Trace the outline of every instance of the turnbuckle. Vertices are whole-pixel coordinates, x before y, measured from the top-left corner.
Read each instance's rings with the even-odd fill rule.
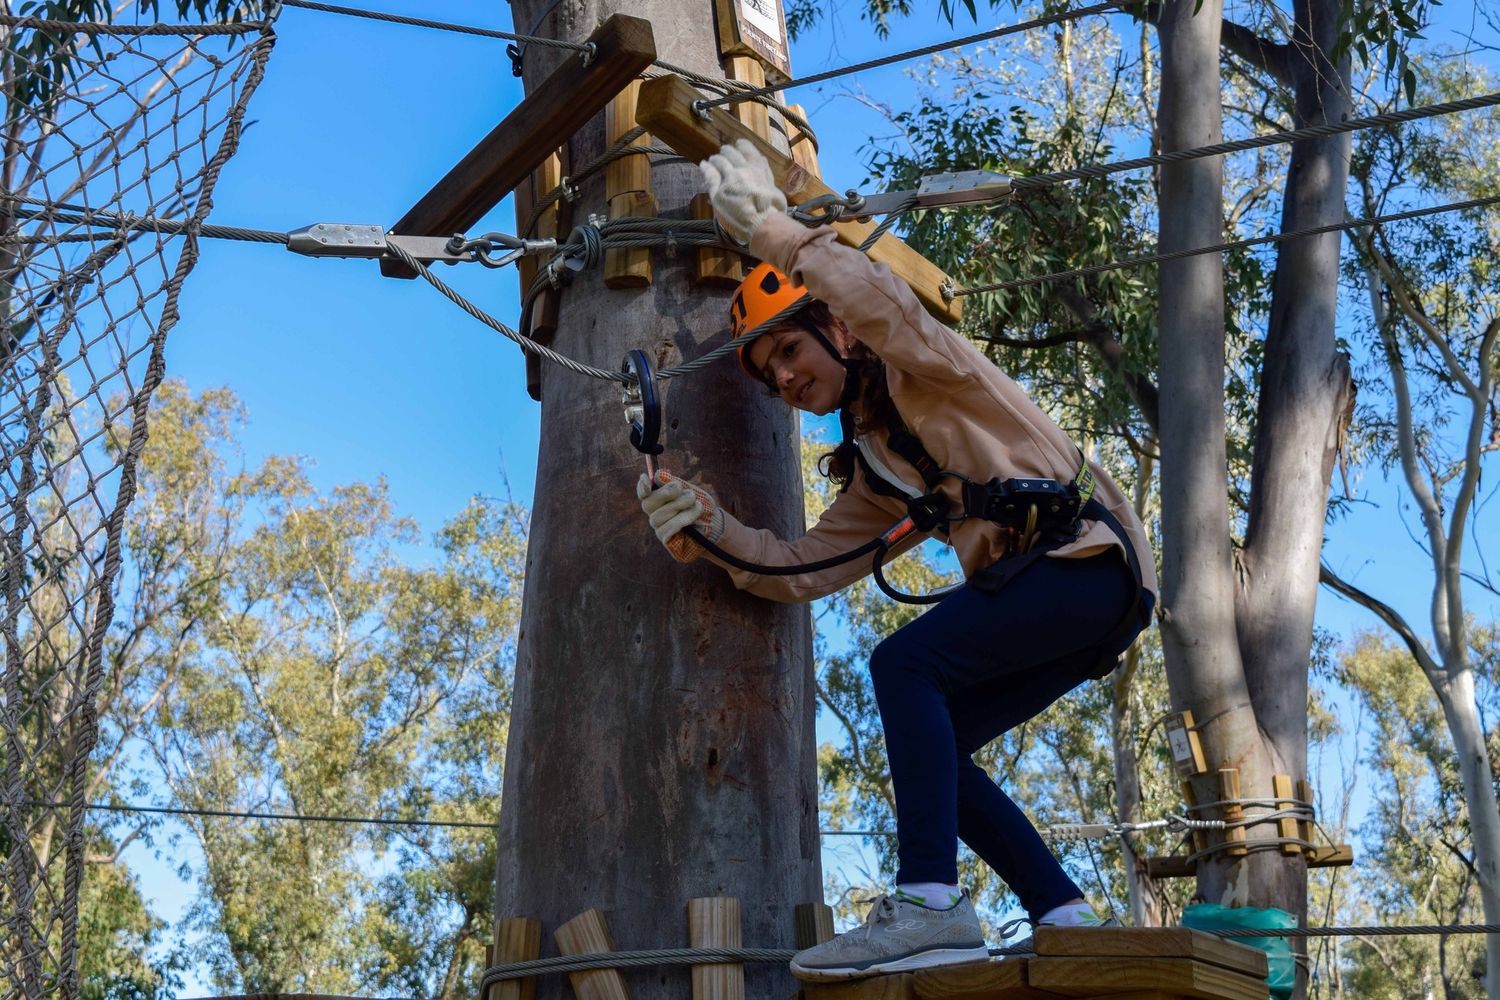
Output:
[[[555,238],[532,240],[492,231],[471,240],[461,233],[452,235],[447,244],[447,248],[450,253],[480,262],[488,267],[497,269],[505,267],[525,256],[539,254],[555,250],[557,246]],[[495,256],[503,252],[503,256]]]
[[[625,417],[630,429],[630,440],[633,447],[645,456],[648,480],[655,489],[656,459],[665,449],[660,440],[663,426],[662,405],[653,369],[645,352],[640,350],[630,350],[621,364],[621,373],[627,377],[622,396]]]

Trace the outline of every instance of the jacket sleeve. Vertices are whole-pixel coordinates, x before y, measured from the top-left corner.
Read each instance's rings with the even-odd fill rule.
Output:
[[[848,491],[839,494],[804,537],[789,543],[767,529],[751,528],[725,512],[725,532],[717,544],[726,551],[746,561],[768,566],[786,566],[815,562],[855,549],[888,530],[901,517],[876,505],[858,475]],[[866,554],[848,562],[816,572],[791,575],[757,574],[730,567],[709,554],[704,557],[725,569],[737,588],[782,603],[806,603],[841,589],[870,573],[874,554]],[[887,561],[919,543],[929,535],[913,532],[894,545]]]
[[[830,226],[808,227],[779,212],[767,218],[755,229],[750,242],[751,253],[788,273],[848,324],[853,335],[893,367],[938,381],[958,381],[970,377],[978,364],[990,364],[972,345],[929,314],[905,282],[894,275],[886,264],[873,261],[858,249],[839,244]]]

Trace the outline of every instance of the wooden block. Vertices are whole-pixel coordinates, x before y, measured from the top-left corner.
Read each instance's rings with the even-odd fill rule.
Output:
[[[745,55],[730,55],[723,58],[723,67],[726,78],[747,83],[755,87],[765,86],[766,79],[764,67],[758,59]],[[770,140],[769,107],[753,100],[727,106],[739,121],[762,139]]]
[[[491,950],[494,958],[491,964],[506,964],[536,959],[540,957],[542,927],[539,920],[522,917],[507,917],[496,922]],[[488,994],[488,1000],[535,1000],[535,978],[500,981],[492,986]]]
[[[698,248],[694,280],[700,286],[735,288],[744,277],[745,272],[742,256],[730,250],[709,247]],[[713,217],[713,211],[707,193],[701,193],[694,196],[690,204],[691,215],[695,219],[709,219]]]
[[[813,137],[788,121],[785,123],[788,134],[790,151],[794,162],[815,177],[821,177],[816,146]],[[804,120],[808,120],[806,113],[802,105],[789,105],[788,109]]]
[[[1264,980],[1186,958],[1038,958],[1029,961],[1027,972],[1029,985],[1069,997],[1098,997],[1154,991],[1202,1000],[1268,1000],[1268,988]]]
[[[1290,775],[1273,775],[1273,793],[1277,801],[1277,810],[1293,808],[1293,782]],[[1295,841],[1300,838],[1297,819],[1291,817],[1283,817],[1277,821],[1279,838]],[[1280,846],[1281,854],[1294,855],[1302,852],[1300,844],[1283,842]]]
[[[1024,1000],[1044,1000],[1057,995],[1029,986],[1026,974],[1028,958],[1007,958],[1003,960],[966,963],[920,970],[913,974],[915,991],[920,1000]]]
[[[1256,948],[1226,940],[1210,933],[1186,928],[1078,928],[1045,926],[1034,929],[1033,946],[1039,957],[1153,958],[1158,957],[1189,958],[1263,979],[1267,973],[1267,954]]]
[[[713,0],[719,50],[722,55],[744,54],[756,57],[762,61],[767,71],[781,83],[789,79],[791,72],[782,0]]]
[[[805,1000],[917,1000],[914,984],[914,976],[910,973],[896,973],[839,983],[804,983],[802,991]]]
[[[520,331],[541,345],[550,344],[557,330],[560,296],[557,290],[548,288],[539,295],[533,306],[528,330]],[[563,146],[546,158],[532,175],[534,204],[558,188],[570,168],[570,158],[567,146]],[[557,238],[571,227],[572,203],[563,198],[555,201],[539,215],[534,227],[536,238]],[[540,400],[541,359],[535,354],[527,353],[525,361],[528,394],[535,400]],[[524,257],[520,263],[532,262],[532,276],[541,265],[536,257]]]
[[[1242,822],[1244,818],[1243,807],[1236,802],[1240,797],[1240,776],[1237,768],[1223,768],[1218,771],[1219,778],[1220,798],[1227,803],[1221,807],[1223,817],[1226,823],[1235,823]],[[1228,855],[1233,856],[1245,856],[1248,852],[1245,827],[1241,826],[1224,829],[1223,833]]]
[[[832,939],[835,934],[832,908],[819,901],[798,904],[794,909],[796,949],[800,950],[812,947]]]
[[[596,909],[589,909],[555,929],[554,938],[562,955],[592,954],[616,950],[604,914]],[[617,969],[599,969],[568,973],[568,976],[577,1000],[630,1000],[631,995],[623,975]]]
[[[1352,865],[1354,860],[1354,854],[1351,844],[1339,844],[1315,847],[1309,854],[1307,863],[1309,868],[1332,867],[1344,867]]]
[[[1119,994],[1109,994],[1096,997],[1089,1000],[1102,1000],[1106,997],[1110,1000],[1185,1000],[1184,995],[1179,993],[1172,993],[1156,990],[1150,990]]]
[[[612,220],[627,217],[654,217],[657,213],[656,201],[652,195],[651,164],[645,153],[614,160],[606,166],[606,197],[608,217]],[[603,272],[604,285],[612,289],[649,286],[652,276],[652,261],[650,248],[606,250]],[[636,114],[639,80],[632,81],[611,100],[606,109],[606,144],[611,147],[637,126]],[[632,145],[643,145],[650,142],[650,135],[644,135]]]
[[[1305,779],[1296,781],[1295,789],[1297,797],[1311,805],[1314,801],[1313,789],[1311,783]],[[1310,820],[1299,820],[1297,824],[1299,835],[1303,840],[1312,843],[1314,836],[1314,823]]]
[[[613,13],[588,39],[597,49],[587,67],[579,56],[565,57],[555,70],[428,192],[389,231],[403,235],[445,235],[465,230],[507,195],[538,165],[538,152],[561,146],[657,57],[650,23],[643,19]],[[408,278],[415,276],[398,261],[381,261],[383,275]]]
[[[707,158],[728,142],[746,138],[767,158],[777,182],[793,204],[835,191],[755,135],[734,116],[717,107],[708,110],[708,120],[699,119],[691,107],[700,97],[699,91],[675,75],[665,75],[642,83],[637,118],[657,136],[685,157],[697,162]],[[895,275],[908,284],[928,311],[945,323],[956,324],[961,317],[960,298],[945,302],[942,290],[951,280],[942,270],[887,232],[868,252],[871,259],[886,263]],[[875,223],[850,221],[832,225],[839,242],[857,247],[874,229]]]
[[[734,897],[704,897],[688,900],[689,943],[691,948],[741,948],[741,921],[739,900]],[[691,971],[693,1000],[745,1000],[744,966],[739,963],[694,965]]]

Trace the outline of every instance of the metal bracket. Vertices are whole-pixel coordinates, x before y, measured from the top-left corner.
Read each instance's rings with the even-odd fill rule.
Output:
[[[315,257],[378,259],[388,257],[387,249],[391,245],[399,246],[421,262],[461,263],[475,259],[472,253],[455,253],[449,249],[450,238],[388,235],[381,226],[352,224],[318,223],[288,233],[287,249],[295,253]]]
[[[791,211],[794,216],[808,224],[845,219],[865,220],[905,208],[907,210],[956,207],[994,202],[1010,196],[1012,192],[1011,177],[987,170],[972,170],[928,175],[920,179],[917,190],[887,192],[861,197],[852,190],[842,199],[832,196],[824,196],[798,206]],[[817,216],[808,210],[821,209]]]

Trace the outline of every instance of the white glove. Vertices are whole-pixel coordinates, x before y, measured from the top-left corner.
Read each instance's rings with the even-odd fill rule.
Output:
[[[700,164],[712,205],[725,228],[740,241],[747,243],[757,226],[770,215],[787,210],[787,199],[776,183],[769,164],[761,153],[747,140],[742,140],[722,146],[719,152]]]
[[[708,492],[661,469],[658,473],[659,484],[654,490],[648,477],[643,474],[638,481],[637,493],[650,524],[669,553],[679,562],[691,562],[705,553],[703,547],[681,532],[688,527],[695,527],[708,541],[716,543],[725,531],[724,515],[718,504]]]

